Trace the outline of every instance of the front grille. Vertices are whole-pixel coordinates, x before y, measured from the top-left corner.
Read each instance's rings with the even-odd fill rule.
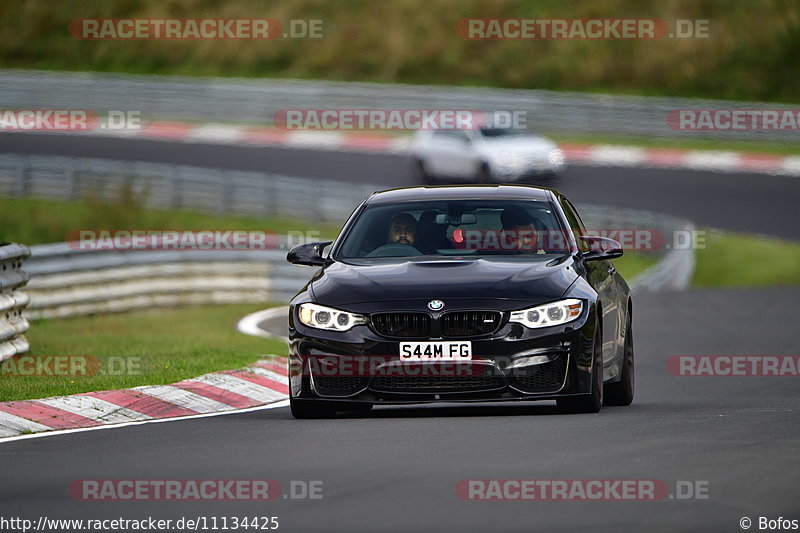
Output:
[[[324,396],[345,396],[354,394],[365,388],[365,378],[361,377],[342,376],[320,377],[314,376],[314,389],[320,394]]]
[[[567,354],[562,354],[556,359],[547,363],[512,369],[514,380],[517,387],[526,392],[554,392],[560,389],[564,381],[567,368]]]
[[[372,322],[374,330],[380,335],[390,337],[417,338],[426,338],[430,336],[431,332],[431,316],[425,313],[382,313],[371,315]]]
[[[443,337],[470,337],[491,334],[499,328],[502,318],[502,313],[495,311],[461,311],[444,313],[441,318],[441,333]]]
[[[382,376],[374,378],[369,388],[378,392],[441,392],[464,391],[491,390],[505,387],[504,379],[493,372],[481,372],[477,375],[461,376]]]

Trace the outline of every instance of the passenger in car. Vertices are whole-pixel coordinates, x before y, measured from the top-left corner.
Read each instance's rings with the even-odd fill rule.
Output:
[[[538,248],[538,237],[536,223],[524,209],[514,206],[502,210],[501,214],[502,234],[502,242],[504,246],[511,250],[517,250],[530,253],[546,253]]]

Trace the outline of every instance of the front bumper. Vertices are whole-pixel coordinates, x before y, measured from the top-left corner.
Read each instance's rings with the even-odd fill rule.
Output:
[[[566,168],[566,164],[563,160],[557,161],[551,161],[547,159],[531,158],[521,158],[513,161],[498,160],[494,160],[491,165],[492,175],[497,179],[511,182],[546,176],[556,176],[562,174]]]
[[[292,398],[351,403],[356,402],[395,404],[433,402],[543,400],[591,392],[592,342],[596,322],[594,305],[588,305],[578,319],[565,325],[538,329],[532,329],[507,321],[508,313],[504,313],[503,323],[494,334],[468,339],[472,344],[472,361],[405,362],[400,360],[399,345],[400,341],[432,341],[453,339],[390,339],[379,336],[367,325],[357,326],[346,332],[334,332],[308,328],[290,318],[290,390]]]

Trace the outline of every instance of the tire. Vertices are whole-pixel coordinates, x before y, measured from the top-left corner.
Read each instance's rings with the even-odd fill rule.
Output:
[[[424,161],[420,159],[414,159],[412,164],[412,168],[416,179],[418,183],[425,185],[435,185],[437,182],[436,178],[428,172],[426,167]]]
[[[632,317],[629,309],[624,336],[624,350],[622,366],[620,374],[620,381],[606,385],[604,393],[604,397],[605,405],[618,406],[626,406],[632,403],[634,395],[634,387],[635,383],[634,374],[634,354],[632,324]]]
[[[557,399],[557,406],[562,412],[569,413],[596,413],[601,410],[603,403],[603,377],[602,354],[602,339],[601,326],[598,324],[593,342],[592,385],[592,389],[591,393],[578,396],[572,396]]]
[[[549,187],[554,188],[559,182],[559,175],[550,171],[549,171],[533,175],[521,181],[526,184],[543,187]]]
[[[483,162],[478,169],[475,177],[476,183],[481,184],[487,184],[492,183],[493,179],[492,175],[491,170],[488,164]]]
[[[329,404],[312,400],[297,400],[292,398],[290,401],[290,407],[293,417],[297,419],[321,419],[330,418],[335,417],[336,409]]]
[[[544,173],[543,180],[544,185],[550,187],[555,188],[559,184],[560,180],[560,174],[552,171],[548,171]]]

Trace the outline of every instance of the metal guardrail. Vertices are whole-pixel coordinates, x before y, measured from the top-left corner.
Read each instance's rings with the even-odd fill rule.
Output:
[[[80,250],[76,244],[61,243],[33,246],[25,268],[31,277],[28,288],[31,302],[26,314],[35,318],[52,318],[157,307],[194,304],[243,303],[261,303],[287,301],[312,277],[313,269],[289,264],[285,259],[290,244],[283,238],[272,250],[171,250],[167,251],[139,250],[134,251]],[[593,228],[649,228],[668,234],[675,229],[690,229],[688,223],[670,216],[646,211],[595,206],[582,206],[581,211],[587,224]],[[661,261],[629,282],[634,290],[685,289],[691,278],[694,259],[692,250],[672,250],[661,255]]]
[[[378,109],[389,108],[452,109],[526,111],[530,128],[550,133],[602,134],[689,138],[714,136],[732,139],[786,140],[786,132],[764,132],[752,131],[692,132],[672,130],[665,121],[670,110],[695,108],[746,109],[791,109],[788,105],[701,99],[626,96],[534,90],[315,81],[220,78],[196,78],[164,76],[10,70],[0,71],[0,108],[19,109],[39,108],[54,109],[139,110],[145,118],[214,122],[270,123],[276,111],[283,109]]]
[[[678,232],[684,235],[690,235],[695,229],[694,224],[687,220],[661,213],[632,208],[623,208],[615,206],[585,205],[578,203],[578,207],[587,228],[632,230],[637,229],[656,230],[665,238],[665,242],[670,248],[656,252],[645,252],[659,254],[659,262],[627,281],[633,292],[648,291],[683,290],[689,287],[694,272],[695,262],[695,250],[687,246],[676,247],[668,240]]]
[[[237,171],[177,165],[114,160],[7,154],[0,154],[0,196],[29,196],[65,200],[81,199],[87,196],[102,199],[118,198],[126,188],[147,207],[159,209],[175,209],[184,208],[208,212],[262,215],[281,215],[307,219],[313,222],[337,222],[346,218],[359,201],[382,187],[373,185],[281,175],[251,171]]]
[[[31,253],[26,246],[14,243],[0,243],[0,360],[28,351],[29,345],[24,333],[29,329],[29,324],[22,314],[22,310],[29,304],[29,295],[18,290],[26,284],[31,276],[21,269],[22,263]]]
[[[310,276],[309,269],[288,264],[285,259],[287,246],[284,241],[275,250],[181,250],[158,251],[150,250],[123,251],[81,250],[67,242],[33,246],[26,268],[31,277],[28,288],[31,303],[25,313],[32,318],[54,318],[170,306],[235,303],[262,303],[289,300]]]

